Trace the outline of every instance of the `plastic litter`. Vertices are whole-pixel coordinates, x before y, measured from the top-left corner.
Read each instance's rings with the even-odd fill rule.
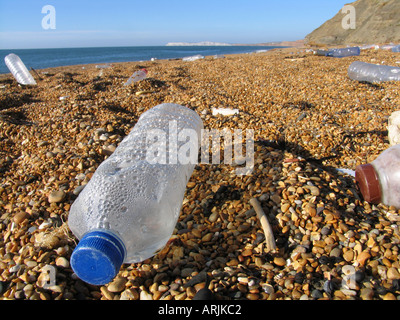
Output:
[[[392,48],[392,52],[397,52],[395,53],[400,52],[400,45],[399,45],[397,46],[396,46]]]
[[[113,67],[111,65],[107,64],[103,65],[96,65],[95,68],[100,69],[107,69]]]
[[[314,55],[321,56],[327,56],[328,52],[328,50],[323,50],[319,49],[315,51],[313,51]]]
[[[337,168],[336,170],[341,173],[346,174],[350,176],[355,177],[355,171],[350,169],[341,168]]]
[[[36,76],[39,80],[43,80],[36,70],[35,69],[31,67],[30,69]]]
[[[395,45],[393,44],[387,44],[389,45],[384,45],[380,46],[380,49],[385,50],[393,50],[391,49],[395,47]]]
[[[106,284],[115,277],[123,263],[138,263],[153,256],[166,245],[172,234],[178,219],[188,181],[192,174],[198,158],[198,139],[204,126],[198,114],[186,107],[175,104],[161,104],[143,113],[135,126],[110,156],[98,168],[89,182],[81,192],[71,207],[68,219],[69,228],[80,241],[71,256],[71,266],[78,277],[88,283],[96,285]],[[188,136],[195,139],[186,140]],[[181,139],[182,134],[186,139]]]
[[[371,44],[373,45],[365,45],[360,47],[361,50],[374,49],[376,50],[379,49],[379,45]]]
[[[149,90],[145,90],[143,91],[139,91],[135,93],[136,96],[140,96],[141,95],[153,93],[153,91]]]
[[[378,156],[375,160],[368,164],[361,165],[356,167],[356,181],[364,198],[365,201],[376,204],[382,203],[388,206],[393,206],[400,210],[400,145],[395,145],[386,150]]]
[[[143,80],[147,77],[148,71],[145,69],[141,69],[141,70],[134,72],[132,75],[124,85],[125,86],[127,86],[133,83]]]
[[[230,116],[232,115],[239,114],[239,110],[238,109],[222,108],[212,108],[212,114],[213,116],[218,115]]]
[[[13,75],[17,82],[23,85],[35,85],[37,84],[35,80],[31,74],[29,72],[25,65],[20,58],[16,55],[12,53],[5,57],[5,62],[8,68]]]
[[[194,55],[196,56],[191,56],[182,58],[182,61],[194,61],[202,59],[206,58],[205,57],[201,55]]]
[[[391,115],[388,120],[388,138],[391,146],[395,145],[400,144],[400,111],[396,111],[391,114]]]
[[[358,47],[351,47],[347,48],[331,49],[326,53],[326,56],[330,57],[334,57],[339,58],[353,56],[359,56],[360,54],[360,48]]]
[[[389,66],[385,65],[379,65],[367,63],[359,61],[356,61],[351,64],[348,70],[349,77],[353,80],[369,82],[371,83],[387,81],[400,81],[400,67]]]

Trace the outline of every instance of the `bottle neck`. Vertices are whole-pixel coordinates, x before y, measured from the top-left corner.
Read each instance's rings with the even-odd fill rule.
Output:
[[[70,259],[71,267],[80,279],[92,285],[104,285],[111,281],[118,273],[126,255],[126,250],[124,245],[120,238],[107,230],[97,230],[95,231],[91,231],[85,234],[76,247],[73,252]]]
[[[372,203],[380,203],[382,199],[382,191],[380,181],[380,177],[378,173],[372,164],[364,164],[366,165],[361,165],[356,168],[356,181],[359,188],[363,196],[365,201]]]

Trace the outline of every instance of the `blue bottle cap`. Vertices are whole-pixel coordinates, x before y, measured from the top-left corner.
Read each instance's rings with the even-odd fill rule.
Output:
[[[104,231],[93,231],[84,235],[73,252],[70,260],[72,268],[78,277],[82,280],[93,285],[103,285],[108,283],[117,275],[125,257],[126,250],[124,245],[120,239],[116,236]]]

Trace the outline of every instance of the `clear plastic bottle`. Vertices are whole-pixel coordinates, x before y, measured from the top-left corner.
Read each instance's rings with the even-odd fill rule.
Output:
[[[397,52],[395,53],[400,52],[400,45],[398,45],[392,48],[392,52]]]
[[[325,50],[319,49],[315,51],[314,50],[314,55],[321,56],[327,56],[328,52],[328,50]]]
[[[37,84],[35,80],[26,67],[20,58],[16,55],[12,53],[5,57],[5,62],[8,68],[13,75],[17,81],[19,83],[23,85],[35,85]]]
[[[335,57],[339,58],[351,56],[359,56],[360,54],[360,48],[358,47],[351,47],[347,48],[343,48],[335,49],[331,49],[327,51],[326,55],[330,57]]]
[[[200,60],[206,58],[202,55],[198,54],[198,55],[191,56],[182,58],[182,61],[191,62],[198,60]]]
[[[400,145],[396,145],[386,150],[378,156],[375,160],[368,164],[357,166],[356,171],[356,181],[364,198],[365,201],[376,204],[381,203],[389,206],[393,206],[400,209]]]
[[[76,274],[84,281],[96,285],[108,283],[118,272],[122,263],[137,263],[151,257],[164,247],[172,234],[178,219],[186,186],[197,162],[200,137],[203,126],[202,120],[197,113],[185,107],[175,104],[161,104],[142,114],[138,122],[110,157],[101,164],[71,207],[68,220],[69,228],[80,241],[71,257],[71,265]],[[180,151],[191,150],[194,156],[190,161],[182,159]],[[166,151],[164,161],[158,161],[162,151]],[[160,142],[157,147],[154,137]],[[190,144],[193,150],[187,148]],[[157,149],[151,149],[156,145]]]
[[[132,83],[137,82],[143,80],[147,77],[148,71],[146,69],[142,69],[133,73],[132,75],[124,85],[125,86],[127,86],[131,84]]]
[[[108,64],[103,64],[105,65],[96,65],[95,68],[98,69],[107,69],[112,68],[112,65]]]
[[[348,73],[349,77],[353,80],[371,82],[369,83],[388,81],[400,81],[400,68],[398,67],[383,65],[379,65],[367,63],[359,61],[355,61],[349,66]]]

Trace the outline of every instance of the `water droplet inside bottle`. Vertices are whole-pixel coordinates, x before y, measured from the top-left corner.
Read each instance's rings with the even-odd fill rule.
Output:
[[[147,233],[148,231],[148,227],[146,225],[142,225],[140,228],[141,232],[143,233]]]

